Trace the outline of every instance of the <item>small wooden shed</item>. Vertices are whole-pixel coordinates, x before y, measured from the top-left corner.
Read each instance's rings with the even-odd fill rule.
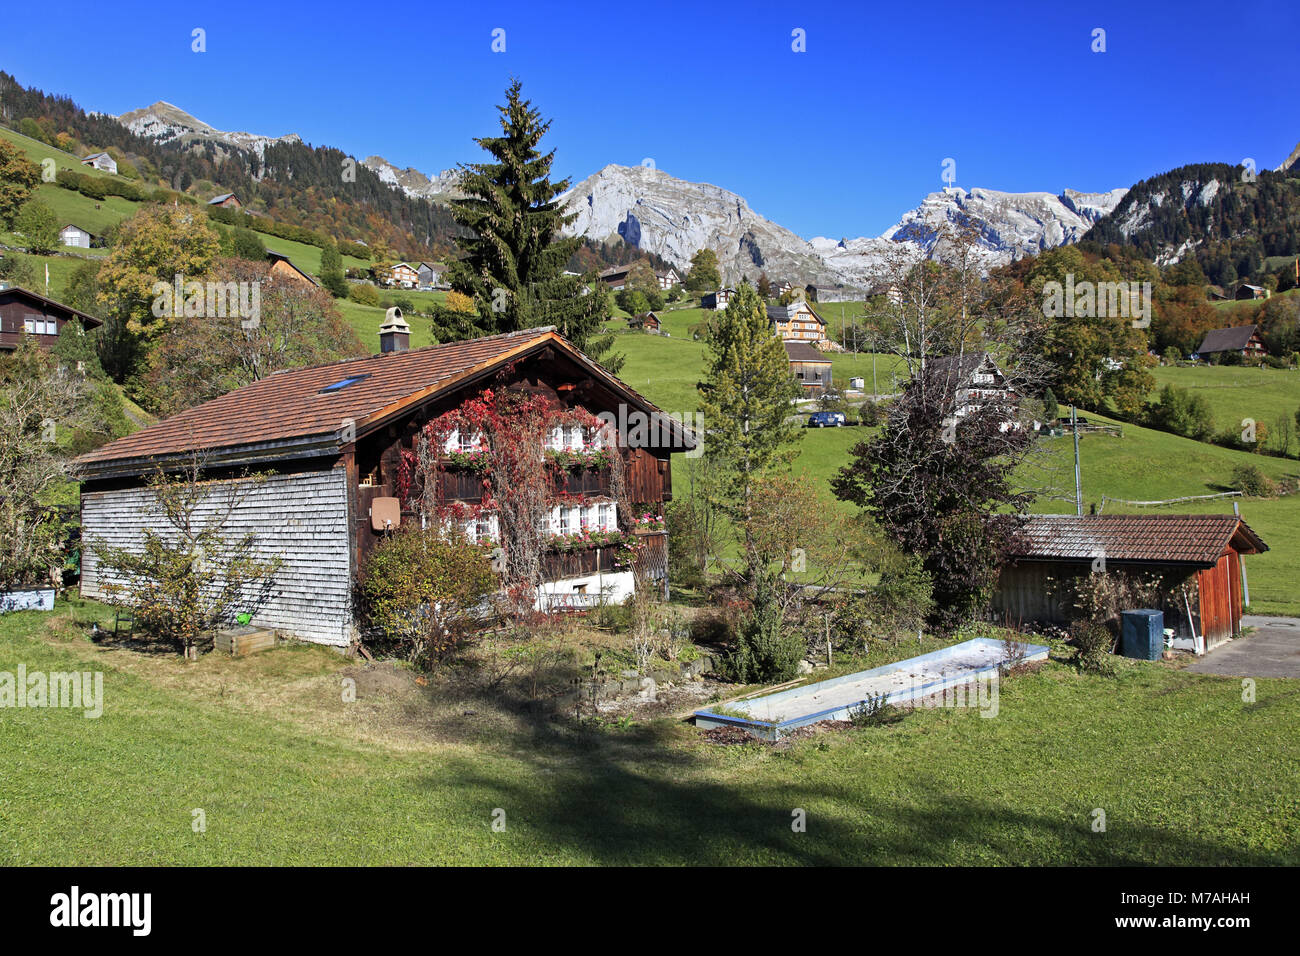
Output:
[[[1042,622],[1064,626],[1076,615],[1068,582],[1091,573],[1158,575],[1171,593],[1182,584],[1189,585],[1186,605],[1175,596],[1165,608],[1166,626],[1187,637],[1203,635],[1207,649],[1239,634],[1243,607],[1242,556],[1269,550],[1261,538],[1237,515],[1189,515],[1147,514],[1143,515],[1029,515],[1012,540],[1008,562],[1002,567],[992,604],[995,617],[1018,623]]]

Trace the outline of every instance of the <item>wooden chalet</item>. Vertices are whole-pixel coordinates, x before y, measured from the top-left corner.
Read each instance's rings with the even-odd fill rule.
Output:
[[[659,333],[661,330],[661,322],[658,316],[651,311],[629,317],[628,322],[629,328],[642,330],[653,333]]]
[[[711,309],[717,311],[721,311],[725,310],[735,292],[733,289],[725,288],[704,295],[701,300],[701,307],[705,309]]]
[[[59,232],[60,241],[63,246],[90,249],[95,238],[89,231],[71,223],[65,225]]]
[[[415,289],[419,282],[419,274],[416,268],[405,262],[400,262],[393,265],[384,279],[385,283],[390,286],[395,286],[407,289]]]
[[[785,341],[784,345],[792,374],[799,382],[806,392],[819,393],[829,390],[832,386],[832,363],[830,357],[805,342]]]
[[[16,350],[24,334],[33,336],[38,344],[49,349],[55,344],[64,325],[69,322],[76,322],[87,331],[103,324],[100,319],[16,285],[0,289],[0,351]]]
[[[93,167],[102,171],[117,175],[118,169],[116,161],[106,152],[96,152],[81,159],[81,164]]]
[[[1185,638],[1204,637],[1204,647],[1212,647],[1239,634],[1243,603],[1242,555],[1263,553],[1269,546],[1237,515],[1144,515],[1037,515],[1028,517],[1013,539],[1009,562],[1002,567],[993,601],[994,617],[1018,624],[1036,622],[1065,625],[1076,615],[1070,583],[1095,571],[1110,574],[1134,574],[1161,579],[1166,596],[1163,625]]]
[[[251,610],[254,624],[316,642],[347,646],[353,639],[352,596],[355,573],[390,527],[421,520],[397,494],[401,460],[428,422],[488,388],[517,388],[549,396],[562,406],[619,422],[598,429],[558,428],[548,443],[557,450],[608,449],[622,459],[622,483],[608,465],[567,468],[547,525],[553,535],[571,534],[583,527],[622,530],[641,545],[631,567],[616,548],[550,549],[541,556],[545,580],[538,592],[538,606],[586,605],[600,598],[618,601],[631,595],[638,574],[666,585],[667,537],[661,520],[671,493],[670,454],[695,447],[692,433],[581,353],[551,327],[411,350],[405,349],[400,314],[387,319],[378,355],[278,373],[92,451],[79,459],[83,537],[129,548],[139,542],[142,530],[163,523],[145,480],[158,468],[178,467],[197,453],[213,485],[247,481],[246,472],[266,473],[265,481],[246,484],[247,496],[229,527],[256,533],[259,551],[284,560],[268,597]],[[448,466],[440,471],[440,499],[474,508],[484,499],[484,477],[449,456],[473,444],[474,436],[453,436],[448,443]],[[83,554],[82,594],[102,598],[105,582],[93,553]],[[472,539],[496,534],[495,516],[480,512],[463,528]]]
[[[208,205],[224,208],[238,209],[242,207],[242,203],[233,192],[228,192],[214,197],[208,201]]]
[[[1253,324],[1208,331],[1196,352],[1200,357],[1218,356],[1234,351],[1244,357],[1265,355],[1267,350],[1259,334],[1257,325]]]
[[[773,328],[773,334],[785,341],[793,341],[806,343],[824,341],[826,337],[826,323],[806,301],[797,301],[786,305],[767,306],[766,311]]]
[[[270,264],[268,271],[269,276],[273,279],[284,279],[309,284],[315,286],[320,285],[316,279],[295,265],[288,256],[279,253],[267,251],[267,259]]]
[[[924,374],[951,395],[951,412],[947,421],[959,421],[988,406],[996,406],[1004,411],[1005,417],[1001,424],[1002,431],[1019,427],[1017,416],[1021,397],[1011,385],[991,355],[979,351],[952,356],[939,356],[927,360]]]
[[[681,278],[674,268],[670,267],[665,270],[656,270],[655,275],[661,291],[667,291],[681,284]]]

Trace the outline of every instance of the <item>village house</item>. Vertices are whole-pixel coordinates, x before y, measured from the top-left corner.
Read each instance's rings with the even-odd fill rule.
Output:
[[[138,546],[143,529],[163,525],[147,479],[158,468],[178,468],[197,453],[214,487],[241,481],[248,494],[230,520],[233,532],[255,532],[258,554],[283,559],[268,596],[250,610],[254,624],[310,641],[345,647],[356,638],[352,613],[353,581],[375,546],[391,529],[422,520],[410,501],[399,499],[403,459],[429,422],[492,387],[543,396],[574,415],[599,416],[600,427],[564,425],[552,429],[545,446],[570,458],[545,525],[552,544],[542,555],[543,581],[536,600],[540,608],[587,606],[599,600],[621,601],[633,593],[637,576],[666,590],[667,542],[662,510],[671,497],[670,454],[695,447],[694,435],[571,345],[551,327],[408,350],[399,311],[392,310],[385,322],[379,355],[277,373],[92,451],[78,459],[83,537],[123,547]],[[452,459],[474,452],[478,436],[452,433],[446,440],[446,468],[439,472],[438,499],[464,508],[464,532],[474,540],[495,539],[500,531],[494,514],[483,509],[485,493],[482,475]],[[82,594],[103,598],[107,581],[92,550],[83,553]],[[583,544],[582,529],[605,531],[602,545]],[[636,545],[632,550],[610,543],[609,534]],[[266,476],[260,483],[244,477],[250,471]]]
[[[1202,651],[1240,634],[1243,600],[1243,556],[1269,550],[1263,540],[1236,515],[1189,515],[1147,514],[1143,515],[1030,515],[1013,538],[1008,563],[1002,567],[992,604],[994,617],[1017,625],[1037,622],[1065,626],[1076,614],[1074,585],[1094,572],[1112,575],[1135,575],[1146,581],[1159,580],[1163,598],[1154,609],[1164,611],[1164,626]]]
[[[117,175],[118,169],[116,161],[106,152],[97,152],[81,159],[81,164],[93,167],[102,171]]]
[[[90,232],[74,224],[67,224],[60,230],[59,235],[62,245],[66,247],[82,248],[89,249],[94,238]]]
[[[629,317],[628,322],[629,328],[638,329],[657,334],[661,332],[661,323],[659,318],[654,312],[645,312]]]
[[[272,279],[283,278],[293,281],[302,282],[312,285],[319,285],[316,279],[295,265],[288,256],[279,253],[267,251],[267,259],[270,263],[268,274]]]
[[[1235,300],[1245,300],[1266,299],[1270,297],[1270,291],[1263,287],[1254,285],[1247,283],[1241,283],[1237,288],[1234,295]]]
[[[786,340],[784,344],[792,374],[803,387],[806,393],[819,393],[830,390],[832,385],[832,364],[831,359],[808,343]]]
[[[208,201],[208,205],[223,208],[227,208],[236,209],[242,207],[242,204],[236,195],[232,192],[228,192],[214,197]]]
[[[625,288],[631,269],[630,265],[615,266],[602,271],[599,275],[599,279],[612,291],[620,291]]]
[[[674,268],[670,267],[666,270],[658,270],[654,273],[659,284],[661,291],[667,291],[681,284],[681,278]]]
[[[826,340],[826,323],[812,308],[807,302],[797,301],[784,306],[767,306],[767,315],[773,326],[773,334],[785,341],[812,342],[820,342]]]
[[[771,293],[771,297],[778,298],[793,291],[794,287],[790,281],[786,280],[769,281]]]
[[[384,283],[389,286],[395,286],[406,289],[414,289],[418,285],[419,277],[417,270],[406,262],[400,262],[393,265],[383,277]]]
[[[1021,427],[1017,418],[1020,397],[989,353],[975,352],[952,356],[940,356],[926,360],[924,374],[938,382],[950,397],[951,411],[944,425],[953,424],[989,406],[996,406],[1005,416],[1000,425],[1002,431]]]
[[[60,332],[66,323],[76,321],[85,332],[103,324],[100,319],[23,288],[15,286],[0,288],[0,352],[16,349],[24,333],[34,336],[38,344],[49,349],[56,343]]]
[[[440,285],[445,270],[443,266],[421,261],[417,266],[417,278],[418,288],[425,291],[432,290]]]
[[[711,309],[717,311],[721,311],[725,310],[731,298],[734,294],[734,290],[729,288],[726,288],[704,295],[701,300],[701,307],[705,309]]]
[[[1243,357],[1254,356],[1262,356],[1266,354],[1266,348],[1259,334],[1257,325],[1253,324],[1229,328],[1208,331],[1196,353],[1203,359],[1211,356],[1220,357],[1225,353],[1236,352]]]

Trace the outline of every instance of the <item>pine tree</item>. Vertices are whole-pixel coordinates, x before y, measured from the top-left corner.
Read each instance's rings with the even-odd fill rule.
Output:
[[[517,79],[507,89],[505,106],[500,106],[502,135],[474,139],[496,161],[461,165],[463,177],[459,187],[467,196],[454,202],[453,218],[473,234],[456,238],[464,257],[449,268],[451,288],[474,299],[482,331],[505,332],[552,324],[588,355],[612,369],[620,363],[607,355],[614,339],[598,332],[610,314],[608,299],[597,290],[585,295],[581,278],[564,274],[565,266],[581,244],[581,237],[560,238],[560,231],[577,217],[565,211],[555,199],[571,185],[568,178],[552,183],[550,177],[555,151],[541,153],[539,143],[551,126],[523,96]]]
[[[801,434],[786,420],[791,412],[791,403],[802,391],[790,372],[787,354],[780,338],[773,335],[763,302],[751,286],[742,284],[721,316],[712,323],[709,336],[709,361],[706,380],[699,385],[703,398],[705,452],[717,467],[719,479],[713,491],[718,506],[734,520],[744,539],[748,581],[756,587],[765,571],[755,549],[751,526],[756,480],[777,466],[794,458],[793,441]]]

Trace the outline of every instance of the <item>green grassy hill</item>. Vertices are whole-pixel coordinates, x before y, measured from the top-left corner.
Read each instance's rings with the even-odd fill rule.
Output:
[[[1150,398],[1156,399],[1160,387],[1171,385],[1186,389],[1205,398],[1214,414],[1216,427],[1220,429],[1241,427],[1242,420],[1248,418],[1264,423],[1273,431],[1275,422],[1282,416],[1292,421],[1300,404],[1300,370],[1201,365],[1196,367],[1160,366],[1152,370],[1158,386]]]

